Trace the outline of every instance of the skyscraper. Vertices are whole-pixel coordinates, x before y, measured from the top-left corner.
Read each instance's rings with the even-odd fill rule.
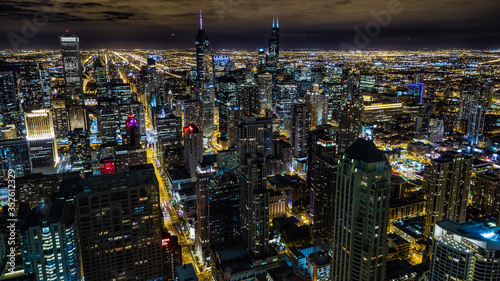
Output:
[[[362,120],[363,106],[361,102],[357,99],[353,99],[348,101],[341,109],[339,113],[339,122],[337,139],[338,151],[339,154],[343,153],[356,139],[360,137],[362,126]]]
[[[254,152],[257,153],[264,154],[264,125],[257,123],[257,118],[254,116],[243,116],[242,120],[237,129],[237,134],[238,138],[237,148],[241,162],[245,160],[246,154]]]
[[[484,124],[485,114],[485,110],[480,104],[475,104],[471,109],[469,113],[469,117],[467,121],[467,138],[470,145],[477,145],[482,139]]]
[[[82,74],[81,65],[79,43],[79,38],[68,32],[60,37],[61,55],[62,55],[65,84],[65,92],[66,100],[69,105],[84,105],[84,96],[82,79],[81,72]]]
[[[240,186],[238,177],[232,172],[225,169],[219,169],[215,177],[211,179],[208,185],[208,228],[210,245],[227,243],[237,238],[237,234],[239,233],[239,207],[240,203],[239,198],[239,190]]]
[[[128,172],[87,178],[77,184],[84,190],[76,196],[76,226],[83,271],[86,280],[91,281],[109,280],[132,277],[141,280],[159,280],[164,277],[163,252],[161,241],[162,237],[162,223],[159,204],[159,195],[158,184],[153,167],[149,166],[135,167]]]
[[[228,139],[230,134],[235,133],[231,129],[234,124],[235,120],[230,117],[234,116],[233,111],[237,111],[239,110],[237,102],[238,102],[238,97],[237,80],[233,77],[229,77],[225,76],[218,79],[218,91],[219,113],[219,131],[222,136],[228,136]]]
[[[321,125],[315,130],[309,132],[307,141],[308,151],[308,155],[307,186],[311,189],[310,198],[310,212],[314,217],[314,221],[313,232],[315,240],[315,244],[322,247],[327,251],[331,237],[331,233],[333,206],[336,189],[336,182],[338,161],[335,157],[336,153],[336,146],[333,137],[333,127],[328,125]]]
[[[75,210],[72,200],[56,199],[40,205],[32,211],[22,226],[20,233],[21,237],[22,255],[24,268],[26,273],[35,273],[37,276],[37,280],[56,280],[75,281],[79,280],[78,261],[74,225],[74,218]]]
[[[240,213],[241,217],[240,226],[242,239],[245,246],[250,253],[256,257],[264,256],[268,253],[269,247],[269,212],[270,192],[267,188],[267,167],[265,157],[261,154],[253,152],[244,156],[244,163],[242,167],[242,179],[240,191]]]
[[[215,164],[216,160],[215,155],[210,155],[210,157],[204,157],[203,161],[200,160],[200,163],[196,163],[197,167],[195,176],[196,180],[196,208],[197,214],[196,237],[196,244],[203,254],[206,252],[205,250],[209,244],[210,240],[209,233],[209,215],[208,206],[210,199],[208,192],[210,180],[215,176],[216,171]]]
[[[441,152],[441,157],[432,160],[430,164],[425,169],[424,173],[423,188],[427,195],[426,215],[424,228],[426,236],[432,238],[434,229],[436,222],[446,219],[459,223],[465,222],[467,203],[471,181],[472,161],[472,157],[453,151]]]
[[[295,158],[302,158],[307,157],[307,144],[306,146],[307,135],[310,130],[311,126],[311,106],[308,104],[297,104],[291,106],[291,127],[290,142],[292,146],[293,153]]]
[[[31,173],[31,160],[30,162],[28,143],[26,139],[17,139],[13,140],[0,140],[0,173],[2,177],[7,178],[8,176],[9,170],[14,170],[16,177],[21,177]]]
[[[184,101],[183,106],[183,122],[184,126],[188,126],[190,124],[194,124],[197,126],[201,127],[201,125],[203,121],[202,116],[203,118],[203,104],[201,101],[193,100],[187,100],[189,101]]]
[[[17,87],[17,83],[16,74],[11,71],[7,72],[0,72],[0,126],[14,125],[16,130],[17,136],[22,138],[25,134],[24,121],[22,117],[20,99]]]
[[[372,141],[358,139],[347,149],[339,163],[338,170],[336,194],[333,217],[332,256],[332,280],[385,280],[386,255],[387,251],[386,244],[387,218],[389,206],[391,168],[383,152],[377,149]]]
[[[203,83],[206,79],[207,74],[206,69],[207,65],[206,65],[209,48],[209,39],[203,27],[202,16],[202,12],[200,9],[200,28],[197,33],[195,37],[196,53],[196,87],[195,92],[196,96],[196,100],[202,101],[203,100],[201,88]]]
[[[54,126],[55,138],[59,141],[63,140],[67,138],[67,134],[69,130],[68,113],[64,99],[52,99],[51,102],[52,107],[51,110],[52,118],[54,122]]]
[[[429,276],[429,281],[452,280],[462,280],[466,281],[479,280],[500,280],[500,243],[499,239],[500,227],[496,226],[493,222],[489,222],[476,220],[460,223],[455,222],[448,220],[444,220],[436,223],[434,231],[434,237],[431,264]]]
[[[165,254],[166,277],[165,275],[166,281],[174,281],[177,276],[176,267],[182,265],[182,246],[178,244],[178,237],[169,234],[167,230],[163,229],[162,238],[162,246],[164,250]]]
[[[203,104],[202,123],[197,124],[203,131],[205,137],[212,138],[214,130],[214,90],[213,86],[210,82],[211,78],[209,66],[210,61],[209,48],[209,40],[203,27],[202,16],[202,12],[200,9],[200,28],[195,36],[196,52],[196,71],[195,94],[195,99],[204,103]]]
[[[184,127],[184,152],[185,168],[190,172],[192,181],[196,180],[196,173],[197,165],[203,161],[203,135],[196,125],[192,124]]]
[[[52,118],[49,110],[45,109],[38,110],[34,110],[30,112],[25,112],[25,121],[31,161],[33,167],[53,166],[54,162],[58,160],[58,155]]]
[[[280,33],[279,20],[277,16],[274,20],[274,15],[273,18],[273,22],[271,32],[271,37],[268,42],[267,63],[270,70],[274,70],[275,72],[278,62],[279,58],[280,44]]]
[[[78,129],[71,131],[68,135],[68,141],[70,153],[70,158],[73,171],[86,171],[90,170],[91,166],[91,152],[89,132],[82,129]]]

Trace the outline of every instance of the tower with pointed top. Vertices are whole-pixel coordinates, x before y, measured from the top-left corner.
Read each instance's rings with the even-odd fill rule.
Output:
[[[213,87],[210,87],[209,72],[210,74],[209,67],[210,58],[209,51],[209,41],[205,31],[203,28],[202,12],[200,9],[200,28],[195,36],[196,52],[196,70],[195,91],[195,99],[203,102],[203,111],[202,122],[200,126],[206,138],[210,138],[213,136],[214,120],[214,96]]]
[[[209,39],[203,27],[202,22],[202,12],[200,9],[200,28],[197,33],[195,37],[196,51],[196,80],[195,99],[202,101],[201,92],[201,87],[202,82],[206,80],[206,64],[205,57],[208,52],[209,48]]]
[[[277,65],[279,57],[279,37],[280,35],[279,20],[277,16],[275,20],[273,15],[273,17],[272,30],[271,37],[268,42],[268,46],[267,63],[270,67],[275,69]]]

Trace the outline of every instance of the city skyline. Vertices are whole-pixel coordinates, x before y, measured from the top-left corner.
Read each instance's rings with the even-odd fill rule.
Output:
[[[265,47],[270,24],[274,15],[279,15],[282,31],[282,49],[295,49],[300,48],[342,50],[342,43],[353,45],[358,28],[363,31],[374,21],[379,28],[371,26],[374,36],[368,36],[368,43],[355,46],[359,49],[410,49],[463,48],[500,48],[500,32],[496,27],[500,25],[500,19],[494,14],[500,7],[500,2],[490,0],[476,1],[449,0],[413,2],[396,0],[384,1],[315,1],[305,6],[299,1],[250,2],[217,0],[205,3],[201,1],[192,1],[180,4],[174,1],[121,1],[119,5],[112,1],[99,2],[83,0],[70,3],[58,0],[41,2],[32,0],[20,3],[13,1],[1,1],[0,35],[3,39],[0,48],[37,48],[56,49],[57,45],[49,39],[58,36],[68,30],[82,38],[82,49],[103,48],[132,48],[163,49],[192,48],[193,32],[198,27],[199,9],[204,11],[204,27],[210,36],[213,49],[229,48],[254,49]],[[13,44],[13,33],[25,39],[19,44]]]
[[[0,248],[0,279],[13,281],[58,280],[78,281],[129,280],[203,281],[251,280],[256,281],[351,281],[391,281],[500,280],[500,49],[450,49],[409,51],[395,47],[398,40],[410,42],[412,37],[388,36],[394,28],[405,32],[433,25],[422,44],[439,35],[438,44],[461,45],[451,38],[459,34],[470,42],[496,44],[486,29],[470,37],[467,29],[442,35],[444,23],[461,16],[461,25],[480,16],[473,28],[491,21],[483,0],[467,8],[468,0],[444,0],[415,2],[348,0],[332,4],[345,7],[325,18],[328,6],[320,1],[299,5],[294,1],[269,3],[216,0],[207,4],[220,9],[181,13],[202,2],[177,3],[155,0],[136,2],[109,0],[99,2],[47,0],[34,6],[32,0],[16,4],[23,22],[6,35],[13,49],[0,50]],[[150,49],[164,40],[162,32],[144,32],[142,41],[135,34],[147,27],[154,31],[169,22],[161,17],[169,4],[178,19],[169,38],[189,38],[189,49]],[[356,21],[353,34],[345,38],[331,26],[348,22],[337,13]],[[335,43],[342,52],[326,49],[306,38],[324,38],[333,33],[324,44]],[[59,49],[28,49],[39,40],[59,43]],[[65,31],[51,34],[49,20],[63,21]],[[113,42],[117,49],[84,49],[98,42]],[[395,50],[371,50],[386,40]],[[294,41],[316,49],[290,49]],[[132,41],[149,46],[145,49],[129,49]],[[121,31],[114,27],[127,28],[125,41],[116,38]],[[1,11],[10,11],[15,5],[5,0]],[[236,41],[246,49],[227,49]],[[237,23],[248,22],[248,17],[257,22],[251,27]],[[255,40],[265,28],[266,40]],[[421,24],[415,23],[412,14],[420,15]],[[308,37],[297,31],[305,25]],[[307,18],[313,10],[318,12],[314,19]],[[373,20],[359,15],[366,11]],[[54,8],[50,15],[43,10]]]

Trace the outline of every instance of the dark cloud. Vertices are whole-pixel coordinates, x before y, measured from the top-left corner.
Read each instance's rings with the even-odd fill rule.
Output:
[[[138,47],[159,46],[192,47],[194,34],[198,27],[198,11],[203,8],[204,26],[211,39],[212,47],[245,47],[250,48],[265,47],[268,36],[273,14],[279,14],[283,48],[307,47],[336,48],[342,42],[352,41],[355,34],[353,28],[357,26],[363,29],[367,23],[374,20],[373,14],[387,10],[389,1],[399,1],[402,11],[391,15],[389,24],[381,28],[380,33],[371,40],[369,47],[387,46],[415,48],[422,48],[438,45],[475,46],[479,47],[494,46],[500,47],[499,20],[500,1],[496,0],[314,0],[307,1],[299,0],[213,0],[209,1],[195,0],[92,0],[44,0],[0,1],[0,37],[4,37],[8,32],[21,30],[23,18],[30,18],[38,11],[43,11],[49,8],[57,13],[49,18],[49,23],[39,30],[37,37],[30,40],[29,45],[33,47],[42,40],[53,40],[54,48],[57,48],[57,36],[65,30],[70,29],[81,37],[82,46],[90,47],[107,43],[111,45],[126,44]],[[1,45],[5,40],[0,40],[0,48],[9,47]],[[168,35],[175,33],[175,39]],[[128,34],[124,36],[116,34]]]
[[[129,19],[135,15],[131,13],[124,13],[112,11],[103,11],[105,12],[101,12],[105,15],[106,18],[104,19],[108,21],[113,21],[124,20]]]

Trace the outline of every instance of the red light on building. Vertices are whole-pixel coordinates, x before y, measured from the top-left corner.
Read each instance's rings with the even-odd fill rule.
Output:
[[[164,247],[168,247],[170,243],[170,238],[164,238],[166,239],[162,239],[162,246]]]
[[[115,174],[115,163],[111,161],[107,162],[105,162],[100,164],[100,173],[101,175],[106,174]]]

